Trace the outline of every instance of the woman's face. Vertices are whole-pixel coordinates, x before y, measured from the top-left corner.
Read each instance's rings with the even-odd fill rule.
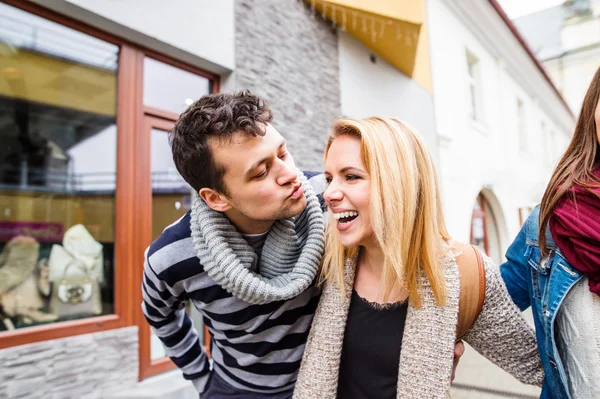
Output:
[[[333,142],[327,154],[325,164],[325,175],[328,185],[323,197],[334,217],[334,221],[339,232],[341,244],[346,247],[361,245],[368,245],[373,242],[374,235],[370,217],[370,177],[361,158],[360,140],[351,136],[339,136]]]

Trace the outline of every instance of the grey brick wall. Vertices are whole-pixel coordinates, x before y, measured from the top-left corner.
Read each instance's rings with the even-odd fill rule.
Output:
[[[56,399],[73,398],[100,398],[107,392],[129,388],[137,382],[138,372],[138,327],[120,329],[36,343],[0,350],[0,399],[33,398]]]
[[[320,17],[312,18],[308,6],[297,0],[236,0],[235,8],[236,44],[236,70],[225,85],[223,90],[248,89],[266,98],[274,110],[274,126],[288,141],[288,145],[298,167],[307,170],[323,170],[323,152],[329,126],[334,119],[340,116],[339,62],[336,31]]]

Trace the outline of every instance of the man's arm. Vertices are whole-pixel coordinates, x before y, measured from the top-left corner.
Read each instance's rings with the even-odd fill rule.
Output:
[[[166,353],[171,359],[183,372],[184,378],[192,381],[198,392],[202,393],[205,389],[210,377],[210,367],[208,358],[201,345],[197,332],[184,308],[186,303],[185,298],[179,298],[174,295],[172,289],[155,271],[150,264],[147,250],[145,256],[144,272],[142,288],[143,296],[142,310],[153,331],[163,343]]]

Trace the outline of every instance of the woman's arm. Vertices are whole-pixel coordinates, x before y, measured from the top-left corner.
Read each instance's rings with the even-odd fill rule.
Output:
[[[506,252],[507,261],[500,266],[500,272],[509,293],[513,301],[522,311],[531,306],[529,291],[529,277],[530,269],[525,253],[527,248],[526,239],[526,234],[532,215],[523,226],[521,230]],[[536,218],[538,212],[534,212]]]
[[[464,338],[475,350],[522,382],[528,384],[542,386],[544,375],[534,331],[522,316],[520,311],[513,302],[502,279],[498,268],[489,258],[485,257],[486,283],[485,301],[481,312],[478,318]]]

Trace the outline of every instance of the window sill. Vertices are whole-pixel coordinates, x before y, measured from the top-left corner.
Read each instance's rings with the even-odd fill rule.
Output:
[[[117,315],[102,316],[39,326],[0,332],[0,349],[39,342],[70,337],[73,336],[126,327],[122,318]]]

